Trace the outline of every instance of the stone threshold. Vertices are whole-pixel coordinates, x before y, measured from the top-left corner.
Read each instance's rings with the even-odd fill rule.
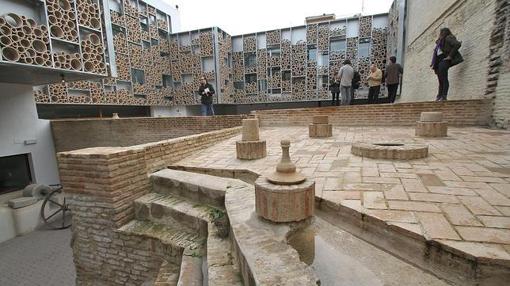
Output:
[[[367,213],[353,205],[339,204],[320,197],[316,195],[315,199],[316,209],[316,214],[327,221],[349,232],[359,238],[394,255],[399,258],[452,283],[460,285],[504,285],[510,278],[510,260],[490,257],[468,252],[447,244],[453,241],[428,239],[418,230],[412,229],[420,225],[413,226],[409,224],[385,221]],[[258,178],[259,174],[247,169],[218,169],[180,165],[172,165],[167,168],[172,169],[205,174],[222,177],[238,179],[251,184]]]

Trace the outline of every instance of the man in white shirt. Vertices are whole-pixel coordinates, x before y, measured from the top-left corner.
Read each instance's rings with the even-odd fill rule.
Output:
[[[340,82],[340,89],[342,101],[341,104],[344,105],[349,105],[352,99],[352,90],[351,92],[352,86],[352,81],[354,74],[354,70],[351,65],[351,61],[347,59],[343,63],[343,65],[338,72],[337,77],[337,78]]]

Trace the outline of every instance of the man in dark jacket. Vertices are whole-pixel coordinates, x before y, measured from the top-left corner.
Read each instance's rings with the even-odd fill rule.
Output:
[[[461,44],[451,32],[448,28],[442,28],[434,50],[431,66],[438,77],[439,85],[436,101],[440,101],[447,100],[447,95],[449,87],[448,73],[448,69],[464,61],[458,50],[461,46]]]
[[[332,96],[332,106],[339,106],[340,104],[339,93],[340,95],[340,82],[336,79],[334,79],[332,83],[330,85],[330,89]]]
[[[202,116],[213,116],[214,114],[213,103],[213,96],[215,93],[215,91],[212,85],[208,83],[206,77],[202,76],[200,80],[201,84],[199,88],[198,92],[201,97],[201,112]]]
[[[396,62],[396,57],[391,55],[390,59],[390,63],[386,68],[385,77],[386,85],[388,92],[389,103],[394,103],[396,96],[399,84],[400,84],[400,77],[403,73],[403,69],[401,65],[397,63]]]

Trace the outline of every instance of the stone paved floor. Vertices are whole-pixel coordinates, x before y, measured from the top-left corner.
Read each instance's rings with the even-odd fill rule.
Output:
[[[260,174],[272,172],[280,157],[279,140],[291,139],[291,158],[302,172],[316,180],[316,196],[376,217],[410,232],[441,243],[478,257],[495,258],[510,261],[510,132],[478,128],[449,128],[449,137],[437,139],[414,138],[414,127],[334,127],[334,137],[326,139],[310,139],[306,127],[276,127],[261,129],[261,138],[267,140],[268,157],[253,161],[237,160],[235,154],[235,141],[240,139],[240,135],[217,144],[180,162],[175,165],[230,169],[249,169]],[[410,161],[375,160],[351,155],[350,147],[353,142],[370,140],[424,143],[429,144],[429,158]]]
[[[46,286],[70,286],[75,285],[75,271],[70,243],[71,232],[69,228],[65,230],[39,230],[7,241],[0,244],[0,285],[5,286],[33,286],[37,285]]]

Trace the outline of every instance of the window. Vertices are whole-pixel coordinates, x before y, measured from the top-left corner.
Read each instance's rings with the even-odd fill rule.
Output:
[[[169,75],[162,75],[162,79],[163,87],[172,87],[173,83],[172,77]]]
[[[321,53],[318,58],[318,66],[327,67],[329,62],[329,55],[326,53]]]
[[[370,42],[363,42],[365,43],[360,43],[358,49],[358,57],[368,57],[370,53]]]
[[[32,183],[32,177],[30,169],[29,158],[29,154],[23,154],[19,155],[16,155],[4,157],[0,157],[0,195],[10,192],[20,190]]]
[[[308,52],[308,61],[317,61],[317,49],[309,49]]]
[[[145,80],[144,79],[144,71],[135,69],[132,69],[132,81],[137,83],[140,84],[144,84]]]
[[[330,42],[330,50],[333,51],[342,52],[346,50],[346,41],[344,40],[335,40]]]
[[[242,82],[234,82],[234,89],[236,89],[240,90],[244,89],[244,82],[240,81]]]
[[[250,75],[246,75],[245,78],[245,82],[247,83],[251,83],[256,82],[257,78],[258,77],[254,74],[248,74]]]
[[[255,67],[256,65],[256,54],[254,53],[245,53],[245,66],[248,67]]]

